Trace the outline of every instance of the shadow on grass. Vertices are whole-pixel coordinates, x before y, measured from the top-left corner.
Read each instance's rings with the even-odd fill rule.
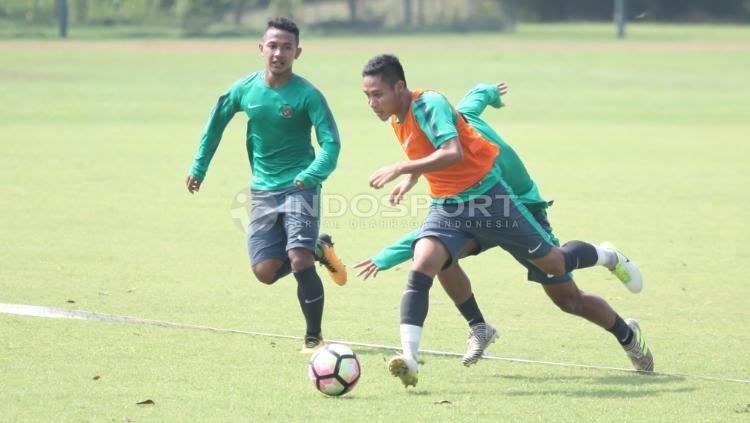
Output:
[[[504,375],[498,377],[509,381],[522,383],[525,388],[535,384],[538,389],[510,390],[504,395],[521,397],[530,396],[554,396],[577,397],[606,398],[630,398],[651,397],[666,394],[694,392],[697,388],[684,386],[668,386],[685,382],[686,378],[680,376],[635,374],[599,376],[594,377],[578,376],[546,377],[534,376]],[[571,382],[585,385],[584,389],[573,385],[568,389],[557,387],[552,388],[547,384],[565,384]]]
[[[686,393],[695,391],[698,388],[690,387],[681,387],[683,388],[665,389],[650,389],[631,391],[633,390],[607,389],[578,389],[574,388],[568,389],[539,390],[529,391],[513,391],[505,392],[504,395],[511,397],[546,396],[580,397],[599,398],[635,398],[659,396],[665,394]]]
[[[579,381],[588,381],[588,383],[603,385],[614,385],[637,386],[663,384],[667,384],[686,381],[686,378],[682,376],[662,375],[656,374],[652,375],[648,374],[633,373],[627,374],[600,376],[568,376],[552,377],[532,376],[510,375],[500,375],[499,378],[511,381],[516,381],[537,383],[554,382]]]

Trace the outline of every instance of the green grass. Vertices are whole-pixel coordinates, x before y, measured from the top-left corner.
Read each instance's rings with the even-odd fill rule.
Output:
[[[622,315],[638,317],[660,371],[750,379],[747,351],[750,339],[748,240],[750,105],[750,29],[740,27],[632,26],[629,39],[619,44],[604,26],[534,26],[514,34],[305,39],[305,52],[295,68],[325,92],[344,138],[340,163],[324,192],[350,196],[369,192],[367,176],[380,165],[403,159],[390,129],[372,116],[361,93],[359,71],[370,55],[391,51],[401,56],[411,85],[437,88],[455,101],[476,82],[508,81],[507,109],[487,111],[486,118],[520,153],[546,197],[557,200],[549,215],[560,239],[613,240],[641,265],[647,287],[633,297],[600,268],[576,273],[580,287],[603,295]],[[45,305],[204,325],[299,335],[304,328],[290,277],[269,288],[253,280],[247,263],[244,236],[231,219],[232,199],[249,182],[241,115],[229,126],[200,195],[189,196],[182,185],[209,109],[229,83],[262,66],[252,40],[114,42],[94,41],[75,43],[0,42],[0,302]],[[488,361],[466,370],[457,359],[426,356],[418,388],[406,391],[384,369],[390,352],[357,348],[364,372],[357,390],[342,399],[325,399],[307,383],[305,361],[297,352],[299,341],[148,327],[0,315],[0,421],[685,421],[747,421],[750,386],[675,376],[646,377],[624,373]],[[629,362],[609,334],[580,319],[561,314],[507,255],[497,250],[464,262],[485,317],[501,329],[501,339],[489,352],[508,357],[627,367]],[[352,279],[343,289],[326,282],[326,337],[393,345],[398,343],[398,306],[409,265],[403,265],[366,282]],[[347,215],[323,221],[348,264],[368,256],[418,223],[421,216],[399,221]],[[445,294],[435,287],[422,347],[462,352],[467,330]],[[152,398],[154,406],[135,405]]]

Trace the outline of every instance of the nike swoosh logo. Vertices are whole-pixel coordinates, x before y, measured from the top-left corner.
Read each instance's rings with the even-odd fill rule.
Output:
[[[247,109],[249,110],[254,109],[260,107],[262,107],[262,105],[252,105],[248,104]]]
[[[420,291],[414,290],[406,290],[402,293],[404,294],[411,293],[417,293]]]
[[[530,254],[532,254],[538,250],[541,246],[543,242],[541,242],[533,249],[529,249],[528,252]]]
[[[405,150],[407,149],[410,142],[413,136],[413,134],[414,133],[410,134],[409,135],[406,139],[402,144],[403,149]]]
[[[322,299],[323,299],[323,295],[320,295],[320,296],[312,300],[308,300],[306,299],[303,301],[307,304],[310,304],[318,301]]]

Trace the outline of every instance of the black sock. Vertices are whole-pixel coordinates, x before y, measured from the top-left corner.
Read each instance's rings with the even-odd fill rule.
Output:
[[[427,316],[429,301],[429,291],[434,279],[421,272],[413,271],[409,273],[406,289],[403,292],[400,309],[400,323],[422,327]]]
[[[292,272],[291,263],[291,262],[287,257],[283,262],[281,266],[277,271],[276,274],[276,280],[280,279],[286,276]]]
[[[622,345],[626,345],[630,343],[632,339],[634,334],[630,327],[629,327],[619,315],[616,315],[615,323],[613,327],[607,330],[611,333],[617,338],[618,342]]]
[[[560,250],[563,254],[565,262],[565,271],[568,273],[576,269],[582,269],[596,265],[598,258],[598,254],[595,247],[588,243],[581,241],[570,241],[563,245]]]
[[[317,336],[321,333],[321,326],[324,303],[324,293],[322,283],[313,265],[301,271],[294,272],[294,276],[298,283],[297,295],[307,325],[306,334]]]
[[[485,321],[476,301],[473,293],[470,298],[463,303],[456,306],[470,326],[480,323],[484,323]]]

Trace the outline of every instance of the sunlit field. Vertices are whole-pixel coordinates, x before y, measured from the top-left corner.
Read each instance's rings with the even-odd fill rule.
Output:
[[[630,26],[627,40],[615,41],[610,25],[523,26],[514,34],[384,36],[375,38],[302,38],[303,53],[294,68],[324,92],[338,123],[343,145],[338,167],[322,191],[345,201],[344,211],[324,210],[322,230],[331,234],[350,271],[349,284],[339,288],[320,270],[327,293],[323,332],[328,339],[398,346],[399,302],[409,268],[408,262],[365,282],[354,278],[352,266],[419,225],[425,211],[415,206],[407,217],[388,217],[389,208],[362,199],[385,194],[369,188],[366,177],[379,167],[405,158],[389,126],[373,116],[361,91],[361,68],[372,55],[396,53],[405,65],[409,86],[435,88],[456,103],[475,83],[505,81],[510,87],[505,109],[487,109],[484,117],[517,150],[546,198],[555,200],[549,217],[560,240],[613,241],[641,266],[645,288],[634,296],[601,267],[575,274],[580,288],[600,294],[624,317],[637,317],[652,350],[658,375],[487,359],[465,369],[458,358],[424,354],[417,388],[406,390],[385,369],[391,350],[354,346],[364,369],[357,389],[342,398],[325,398],[311,386],[298,339],[0,314],[0,421],[562,421],[749,421],[750,384],[694,377],[750,380],[750,292],[748,254],[750,194],[750,27]],[[242,228],[250,170],[244,149],[245,117],[238,114],[228,128],[199,194],[191,196],[183,185],[211,106],[232,82],[262,67],[256,40],[255,39],[0,41],[0,303],[35,305],[301,337],[305,327],[291,276],[269,287],[256,281],[250,271]],[[487,352],[499,357],[623,368],[631,365],[614,338],[591,323],[559,312],[537,284],[525,281],[525,270],[500,249],[463,261],[486,319],[500,330],[500,339]],[[439,285],[433,287],[422,347],[434,350],[463,353],[468,328]],[[422,182],[413,192],[426,193]]]

